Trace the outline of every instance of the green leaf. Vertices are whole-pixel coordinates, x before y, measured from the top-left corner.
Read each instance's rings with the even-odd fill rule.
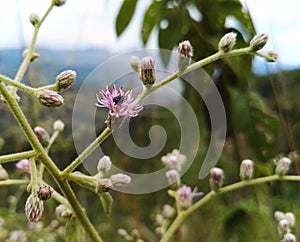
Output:
[[[160,19],[160,15],[159,12],[164,3],[163,1],[154,1],[150,6],[145,13],[143,21],[143,23],[141,31],[141,35],[143,43],[144,44],[146,44],[152,31],[155,26],[159,24]]]
[[[98,194],[102,204],[105,214],[108,216],[111,214],[112,204],[113,206],[113,199],[109,192],[106,192]]]
[[[82,242],[86,241],[85,236],[85,232],[83,228],[79,222],[76,218],[73,218],[69,220],[66,226],[66,241],[69,242]]]
[[[116,32],[118,37],[121,35],[126,28],[130,22],[135,11],[137,0],[124,0],[124,1],[120,9],[116,19]]]

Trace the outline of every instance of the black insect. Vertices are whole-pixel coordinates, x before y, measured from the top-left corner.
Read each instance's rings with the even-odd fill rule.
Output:
[[[118,97],[114,97],[113,100],[114,104],[118,104],[120,102],[124,101],[125,97],[126,96],[116,96]]]

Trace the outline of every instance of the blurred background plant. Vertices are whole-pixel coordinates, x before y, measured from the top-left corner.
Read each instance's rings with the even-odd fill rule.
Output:
[[[254,161],[256,170],[255,177],[273,174],[273,159],[297,152],[300,138],[299,108],[300,102],[298,97],[300,70],[283,71],[279,69],[275,74],[265,73],[259,76],[253,73],[253,56],[240,56],[218,61],[205,67],[205,71],[210,74],[221,94],[225,105],[227,117],[227,137],[223,153],[218,164],[225,172],[225,184],[236,182],[239,178],[239,167],[241,160],[249,158]],[[194,48],[194,60],[199,60],[217,51],[219,39],[226,33],[233,31],[238,34],[236,48],[245,46],[256,33],[256,27],[246,6],[237,0],[223,1],[188,0],[182,1],[148,1],[142,14],[143,18],[138,23],[134,18],[138,13],[140,1],[132,0],[120,1],[120,7],[115,18],[116,35],[121,38],[132,24],[140,24],[139,37],[144,45],[153,40],[159,48],[173,50],[183,40],[189,40]],[[175,241],[252,241],[254,233],[257,241],[280,241],[277,232],[277,223],[273,218],[274,210],[291,211],[300,219],[299,194],[299,184],[282,182],[248,187],[220,197],[193,214],[182,226]],[[65,124],[65,129],[51,149],[51,156],[59,162],[58,167],[63,168],[77,155],[72,138],[72,109],[77,92],[86,75],[98,64],[113,53],[86,50],[86,61],[74,62],[83,52],[64,50],[64,46],[60,46],[61,50],[56,52],[42,48],[37,50],[41,55],[41,61],[34,64],[26,74],[26,83],[35,86],[45,83],[50,83],[49,78],[68,68],[76,69],[78,74],[77,83],[64,95],[65,103],[64,108],[49,111],[41,106],[28,95],[20,93],[22,100],[21,106],[26,114],[30,113],[29,120],[33,126],[42,126],[50,131],[54,120],[61,119]],[[116,237],[116,231],[121,227],[130,231],[137,228],[145,241],[156,241],[155,228],[155,217],[165,203],[172,203],[165,189],[153,194],[138,195],[118,194],[118,200],[109,218],[103,213],[101,204],[88,202],[98,200],[97,195],[73,185],[80,200],[105,241],[122,241],[122,237]],[[1,187],[0,215],[2,219],[0,237],[8,239],[25,230],[27,241],[37,241],[39,237],[47,241],[64,241],[62,223],[53,213],[58,204],[54,201],[48,202],[41,223],[31,228],[24,215],[24,206],[26,199],[26,186]],[[131,158],[119,151],[111,136],[102,146],[103,150],[119,163],[120,168],[138,173],[145,173],[161,168],[160,158],[178,145],[180,134],[173,131],[178,129],[178,125],[170,113],[163,110],[152,108],[149,115],[136,118],[131,123],[134,141],[141,146],[148,143],[147,131],[153,124],[161,124],[168,134],[168,142],[158,155],[146,162]],[[210,137],[210,123],[206,108],[201,98],[190,86],[182,82],[184,97],[189,101],[197,115],[202,138],[196,160],[188,171],[182,178],[183,182],[204,192],[209,191],[208,178],[199,181],[198,174]],[[29,149],[29,145],[18,129],[10,128],[16,125],[15,120],[6,107],[2,104],[0,126],[1,133],[0,154],[5,154]],[[20,50],[0,50],[0,71],[8,75],[14,75],[20,59]],[[3,165],[11,178],[19,178],[25,176],[16,170],[14,162]],[[290,172],[299,175],[299,164],[294,161]],[[268,70],[273,70],[275,64],[261,64]],[[60,59],[65,60],[68,55],[70,62],[54,63]],[[166,66],[169,61],[168,56],[161,59]],[[300,231],[296,226],[294,234],[299,235]],[[8,56],[14,64],[7,65]],[[96,54],[95,63],[90,61]],[[102,32],[100,28],[92,30]],[[65,37],[63,32],[60,37]]]

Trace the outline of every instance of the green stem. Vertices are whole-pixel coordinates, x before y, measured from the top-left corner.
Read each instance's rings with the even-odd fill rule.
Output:
[[[50,90],[55,90],[56,88],[56,84],[52,84],[44,86],[43,86],[36,89],[37,91]]]
[[[224,187],[220,189],[216,192],[215,191],[211,191],[205,196],[200,200],[187,209],[186,210],[182,210],[177,216],[169,228],[160,241],[161,242],[168,242],[174,234],[186,217],[193,213],[196,210],[204,205],[210,201],[215,197],[222,194],[235,190],[249,186],[255,185],[263,183],[277,181],[281,180],[286,181],[300,181],[300,176],[286,176],[270,175],[272,176],[263,177],[247,181],[243,181],[232,184]]]
[[[39,155],[39,159],[40,159],[59,186],[65,196],[69,202],[75,215],[84,228],[87,232],[93,241],[103,241],[98,234],[88,218],[82,209],[75,195],[68,182],[61,177],[61,173],[55,164],[49,156],[45,150],[39,142],[26,118],[18,103],[10,94],[2,82],[0,82],[0,91],[6,100],[11,110],[19,124],[25,134],[33,149],[36,150]]]
[[[38,189],[38,177],[36,163],[35,158],[31,158],[29,159],[30,163],[30,168],[31,184],[32,186],[31,191],[35,196]]]
[[[75,173],[70,173],[69,175],[68,173],[67,179],[76,183],[81,186],[93,191],[95,191],[95,190],[97,186],[97,180],[93,177],[82,174],[78,175]]]
[[[19,185],[28,184],[29,182],[29,180],[25,180],[11,179],[7,179],[9,180],[0,181],[0,186],[6,186],[15,185]]]
[[[78,166],[80,165],[82,161],[88,157],[96,148],[99,144],[100,144],[112,133],[111,129],[107,127],[89,146],[67,167],[62,171],[62,176],[65,177],[70,173]]]
[[[37,155],[38,153],[36,151],[32,150],[30,151],[21,152],[17,153],[4,155],[0,156],[0,164],[3,163],[10,162],[23,159],[28,159]]]
[[[13,80],[5,76],[0,74],[0,81],[2,81],[12,86],[22,90],[26,92],[35,96],[36,92],[37,91],[33,88],[18,82],[16,82]]]

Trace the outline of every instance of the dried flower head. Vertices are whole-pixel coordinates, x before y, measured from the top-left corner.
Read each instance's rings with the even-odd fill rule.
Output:
[[[141,73],[140,77],[142,81],[145,86],[152,85],[153,85],[156,79],[156,73],[155,66],[155,62],[153,58],[148,56],[148,57],[143,58],[141,61]]]
[[[39,199],[36,195],[31,194],[28,198],[25,205],[25,212],[27,219],[31,222],[38,222],[40,219],[42,215],[44,208],[43,201]]]
[[[138,116],[139,112],[143,110],[143,106],[139,105],[139,100],[138,98],[134,99],[133,96],[132,90],[130,90],[125,93],[123,90],[123,86],[120,86],[118,90],[115,84],[114,86],[113,84],[111,92],[107,86],[106,91],[101,91],[98,96],[97,94],[97,99],[98,103],[95,105],[98,107],[105,107],[109,109],[109,116],[112,117],[116,118],[123,117],[133,117]]]
[[[223,170],[219,168],[215,167],[211,169],[210,174],[210,184],[211,190],[216,191],[220,188],[221,188],[223,184],[224,174]]]
[[[43,106],[50,107],[58,107],[63,105],[64,104],[64,100],[62,96],[55,91],[49,90],[44,90],[39,92],[38,91],[37,97],[39,101]]]
[[[186,156],[182,154],[176,149],[175,149],[171,152],[173,153],[169,153],[161,158],[162,163],[166,166],[167,166],[172,169],[174,169],[178,171],[181,171],[182,167],[186,161]]]
[[[234,46],[236,43],[236,38],[237,34],[232,32],[230,33],[228,33],[223,36],[219,42],[218,46],[219,50],[221,50],[225,52],[227,52],[231,50]]]

